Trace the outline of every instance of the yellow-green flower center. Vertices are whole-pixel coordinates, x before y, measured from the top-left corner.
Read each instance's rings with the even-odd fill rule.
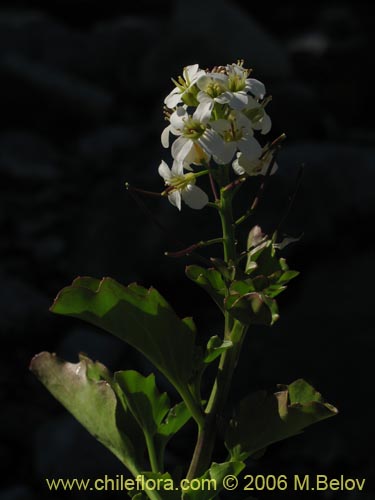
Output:
[[[233,92],[237,92],[242,90],[245,88],[246,84],[246,74],[241,75],[237,74],[236,74],[229,76],[229,83],[228,81],[229,90]]]
[[[202,135],[206,129],[205,125],[196,120],[190,117],[185,121],[182,133],[184,137],[195,140],[202,136]]]
[[[183,175],[177,176],[175,176],[168,180],[168,185],[172,187],[177,190],[181,191],[185,189],[190,184],[195,184],[196,179],[195,178],[195,174],[193,173],[188,173]]]
[[[210,97],[214,98],[220,96],[226,90],[224,86],[218,82],[213,81],[209,83],[205,91]]]

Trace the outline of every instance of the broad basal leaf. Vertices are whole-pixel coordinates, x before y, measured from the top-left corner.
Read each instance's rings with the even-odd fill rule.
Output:
[[[187,384],[193,370],[195,327],[191,319],[181,320],[161,295],[153,288],[147,289],[135,284],[124,287],[109,277],[99,280],[85,277],[76,279],[71,286],[65,288],[60,292],[51,308],[53,312],[82,319],[106,330],[123,340],[144,354],[177,388]]]
[[[124,432],[122,427],[128,419],[110,384],[107,380],[109,373],[107,369],[99,363],[94,363],[86,357],[82,357],[80,362],[75,364],[63,361],[53,354],[42,352],[34,357],[29,368],[50,392],[94,437],[111,451],[132,473],[137,473],[138,467],[134,460],[138,453],[137,446],[142,449],[142,441],[136,439],[135,444],[130,436],[134,437],[133,429],[129,429]]]
[[[201,476],[197,482],[192,484],[192,488],[184,492],[182,496],[182,500],[210,500],[217,497],[219,492],[223,489],[223,481],[225,477],[229,475],[236,476],[244,469],[245,465],[242,461],[232,461],[219,464],[214,462],[209,469]],[[195,488],[201,483],[202,488]],[[212,480],[210,483],[206,480]]]
[[[314,423],[337,414],[337,409],[331,405],[324,402],[322,396],[308,383],[301,379],[288,386],[283,386],[281,391],[271,395],[263,391],[252,394],[242,400],[235,412],[233,417],[228,426],[225,438],[225,444],[234,460],[243,460],[273,443],[300,433],[306,427]]]

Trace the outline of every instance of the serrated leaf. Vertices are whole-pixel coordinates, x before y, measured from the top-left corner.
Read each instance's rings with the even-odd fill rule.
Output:
[[[101,367],[84,356],[80,362],[75,364],[63,361],[53,354],[46,352],[42,352],[34,357],[31,362],[30,369],[42,383],[51,393],[94,437],[111,451],[133,473],[138,473],[138,467],[135,462],[135,458],[142,447],[142,442],[134,443],[131,438],[132,433],[126,435],[121,426],[127,421],[123,408],[110,384],[105,380],[100,378]]]
[[[161,295],[154,288],[146,289],[136,284],[126,287],[121,285],[111,278],[105,278],[100,281],[96,279],[86,277],[75,280],[71,286],[65,288],[59,293],[50,310],[55,313],[79,318],[95,325],[113,334],[126,342],[141,352],[177,387],[187,384],[192,375],[195,352],[194,340],[195,336],[195,327],[192,320],[181,320]]]
[[[223,480],[226,476],[231,475],[236,476],[244,469],[245,465],[242,461],[230,461],[232,462],[219,463],[213,463],[210,468],[199,478],[199,484],[205,485],[205,488],[198,489],[190,489],[185,491],[182,496],[183,500],[210,500],[217,497],[218,493],[223,489]],[[214,488],[208,488],[209,484],[217,486]],[[202,481],[212,480],[212,483],[204,482]]]
[[[156,386],[154,373],[145,377],[136,371],[132,370],[117,372],[115,375],[115,381],[119,386],[123,392],[127,406],[143,431],[150,436],[154,436],[168,411],[169,411],[169,399],[166,393],[160,394]]]
[[[200,286],[210,295],[218,306],[223,312],[223,300],[225,296],[226,290],[226,286],[222,276],[220,272],[212,268],[207,269],[196,265],[191,265],[186,267],[186,273],[187,277]]]
[[[218,357],[225,351],[232,347],[233,343],[231,341],[222,339],[218,336],[213,336],[208,340],[205,356],[203,360],[204,363],[208,364],[214,361]]]
[[[303,380],[299,380],[288,386],[283,386],[283,390],[272,395],[262,391],[250,395],[243,399],[236,410],[233,417],[228,426],[225,438],[225,444],[233,459],[244,460],[273,443],[298,434],[309,425],[337,414],[337,409],[331,405],[324,402],[322,396]]]

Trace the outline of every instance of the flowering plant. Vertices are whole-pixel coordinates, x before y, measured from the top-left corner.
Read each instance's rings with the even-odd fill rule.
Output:
[[[210,295],[223,316],[223,334],[210,337],[206,346],[199,345],[195,324],[191,318],[180,319],[165,299],[153,288],[147,289],[135,283],[124,286],[109,278],[80,277],[59,293],[51,308],[52,312],[79,318],[110,332],[143,354],[173,385],[182,400],[171,407],[169,396],[158,391],[153,374],[146,376],[130,369],[113,374],[102,364],[83,355],[77,364],[61,361],[55,354],[41,353],[32,359],[31,370],[55,397],[103,444],[136,476],[162,479],[164,485],[159,491],[145,487],[134,499],[184,499],[207,500],[219,496],[227,475],[236,476],[245,468],[247,458],[255,456],[275,442],[297,434],[311,424],[336,414],[337,410],[323,399],[315,389],[302,379],[280,387],[274,395],[261,392],[248,395],[232,408],[228,419],[224,411],[232,379],[248,329],[260,325],[272,326],[279,316],[276,298],[297,275],[277,253],[289,240],[278,241],[278,233],[267,236],[257,224],[249,230],[245,248],[239,248],[236,233],[255,212],[268,179],[278,169],[275,160],[284,135],[261,146],[255,134],[265,135],[271,130],[271,120],[265,109],[269,102],[264,85],[250,76],[250,71],[240,62],[203,71],[197,64],[184,68],[182,76],[173,81],[175,86],[165,100],[165,115],[169,123],[161,135],[162,145],[171,149],[173,164],[171,168],[162,160],[158,171],[166,186],[160,194],[180,211],[183,203],[193,209],[207,208],[216,212],[221,220],[222,236],[192,245],[174,254],[196,256],[200,247],[219,244],[223,246],[223,258],[200,258],[206,265],[188,265],[185,275]],[[177,477],[172,471],[165,471],[164,453],[169,441],[192,418],[197,425],[197,441],[190,464],[185,471],[185,488],[167,488],[168,482]],[[233,203],[236,193],[255,176],[262,177],[258,192],[246,212],[235,218]],[[209,364],[216,364],[216,377],[209,394],[202,394],[202,380]],[[215,492],[192,487],[192,479],[214,478],[216,482]],[[227,457],[214,456],[215,442],[223,436]],[[206,176],[212,192],[211,199],[198,183]],[[134,193],[143,191],[128,187]]]

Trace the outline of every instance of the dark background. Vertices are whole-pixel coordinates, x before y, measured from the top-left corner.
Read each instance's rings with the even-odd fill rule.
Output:
[[[183,269],[188,260],[167,259],[162,252],[180,248],[176,240],[192,243],[217,234],[217,225],[205,211],[194,212],[184,207],[181,215],[165,201],[143,200],[166,229],[165,234],[138,207],[124,189],[125,180],[147,189],[162,190],[157,168],[161,158],[169,158],[158,141],[163,127],[162,101],[171,88],[170,77],[180,75],[182,66],[197,62],[203,67],[229,63],[243,57],[274,98],[268,109],[273,121],[272,138],[285,131],[289,137],[280,155],[278,175],[273,178],[256,218],[269,232],[277,226],[301,164],[306,164],[303,182],[283,231],[303,239],[286,251],[291,267],[302,271],[280,302],[281,319],[273,329],[255,329],[249,333],[231,396],[232,402],[252,389],[270,389],[303,376],[341,410],[339,416],[319,424],[299,436],[271,447],[262,459],[249,465],[249,472],[271,474],[323,474],[368,479],[363,493],[287,493],[291,498],[374,499],[374,421],[372,392],[374,339],[372,329],[373,312],[374,252],[371,242],[375,209],[374,187],[373,64],[374,10],[368,2],[279,2],[275,7],[257,2],[191,1],[138,1],[129,7],[125,2],[51,1],[3,1],[0,13],[0,184],[1,366],[0,457],[2,465],[0,500],[26,500],[65,496],[46,490],[44,477],[91,477],[122,472],[121,466],[62,409],[27,370],[30,358],[41,350],[54,351],[73,362],[80,350],[116,369],[136,368],[147,374],[152,368],[121,342],[82,323],[53,315],[47,310],[58,290],[78,275],[111,276],[124,283],[134,281],[158,287],[181,316],[193,314],[200,329],[200,342],[219,332],[219,317],[204,294],[185,279]],[[170,467],[187,460],[194,441],[193,425],[174,440],[168,455]],[[285,493],[262,493],[258,498],[285,498]],[[69,493],[68,498],[85,498],[85,494]],[[161,377],[160,388],[169,389]]]

